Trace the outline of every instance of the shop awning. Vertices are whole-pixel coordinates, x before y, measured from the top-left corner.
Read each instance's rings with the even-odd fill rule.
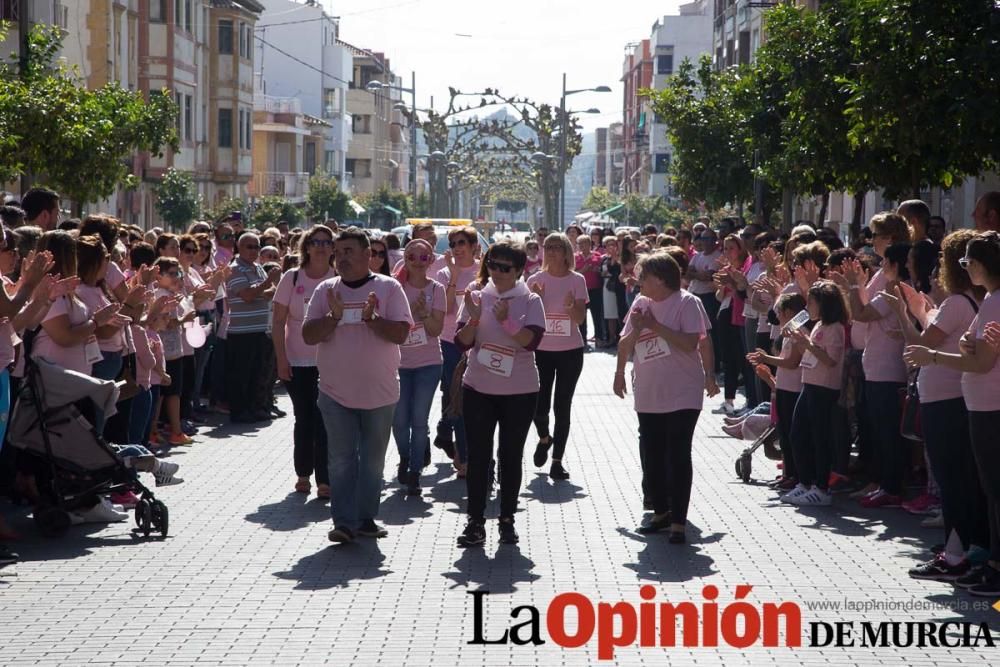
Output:
[[[361,215],[366,212],[364,208],[354,200],[352,199],[347,203],[356,215]]]
[[[618,211],[624,208],[624,204],[620,203],[607,209],[598,214],[602,217],[609,215]]]
[[[403,218],[403,212],[387,204],[379,204],[380,208],[387,210],[394,214],[398,218]]]

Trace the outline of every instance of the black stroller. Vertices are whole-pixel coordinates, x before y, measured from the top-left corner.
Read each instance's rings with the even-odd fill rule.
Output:
[[[92,423],[77,406],[77,402],[88,400],[110,416],[118,399],[118,388],[114,382],[100,380],[39,360],[27,359],[24,380],[19,390],[9,423],[9,443],[23,455],[34,458],[37,482],[41,498],[34,512],[34,519],[41,532],[48,536],[60,536],[71,525],[70,512],[96,503],[101,495],[132,490],[141,497],[134,513],[136,525],[147,538],[154,529],[166,538],[170,524],[167,506],[138,481],[133,469],[128,468],[116,452],[96,431]],[[86,411],[91,405],[83,404]]]

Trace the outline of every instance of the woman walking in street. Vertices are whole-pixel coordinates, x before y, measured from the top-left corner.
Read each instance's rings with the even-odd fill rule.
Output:
[[[545,262],[542,271],[528,279],[527,284],[530,290],[541,297],[545,310],[545,336],[535,353],[540,381],[540,387],[533,421],[540,437],[532,459],[536,467],[542,467],[546,463],[549,448],[553,446],[550,478],[558,480],[568,479],[569,475],[562,463],[570,428],[572,401],[577,383],[583,368],[584,342],[579,324],[585,320],[588,292],[584,276],[572,270],[574,260],[568,236],[558,233],[548,235],[544,245]],[[555,390],[555,419],[554,438],[549,429],[549,412],[552,405],[553,386]],[[581,236],[578,241],[589,244],[589,237]]]

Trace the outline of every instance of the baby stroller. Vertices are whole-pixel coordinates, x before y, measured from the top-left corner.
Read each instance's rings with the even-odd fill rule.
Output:
[[[736,474],[745,484],[751,481],[752,458],[755,451],[763,445],[766,458],[773,460],[781,460],[780,450],[777,444],[779,434],[776,425],[771,425],[757,437],[751,446],[743,450],[735,462]]]
[[[87,398],[108,417],[114,414],[119,391],[115,382],[99,380],[52,364],[42,359],[34,360],[28,358],[26,364],[24,380],[19,390],[8,428],[10,445],[35,460],[36,477],[41,498],[34,514],[35,523],[43,534],[49,536],[60,536],[71,525],[70,512],[96,503],[101,495],[132,489],[141,498],[135,509],[135,522],[146,538],[154,529],[166,538],[169,524],[168,508],[138,481],[134,473],[95,429],[76,403]],[[83,404],[84,411],[92,406]]]

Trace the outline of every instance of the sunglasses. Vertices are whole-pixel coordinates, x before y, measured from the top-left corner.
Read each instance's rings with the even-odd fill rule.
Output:
[[[332,240],[324,239],[311,239],[309,243],[310,246],[320,248],[325,248],[330,247],[334,244]]]
[[[377,257],[386,257],[386,251],[374,250],[372,250],[372,256]]]
[[[969,266],[971,261],[969,257],[963,257],[958,259],[958,263],[961,268],[967,270]]]
[[[418,261],[425,262],[430,260],[431,256],[425,254],[421,255],[407,255],[406,257],[407,261]]]
[[[241,247],[246,250],[252,250],[259,251],[259,250],[261,246],[259,245],[245,245]]]
[[[468,240],[464,239],[459,239],[461,240],[453,241],[449,242],[449,247],[454,248],[458,246],[463,246],[469,244]]]
[[[513,265],[507,264],[501,264],[492,260],[487,262],[488,269],[494,271],[498,271],[505,274],[510,272],[514,269]]]

